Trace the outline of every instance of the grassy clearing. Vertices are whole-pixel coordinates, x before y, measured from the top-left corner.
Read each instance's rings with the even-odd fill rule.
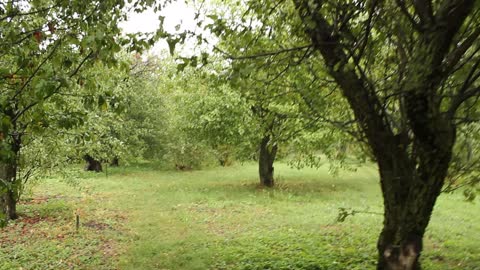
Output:
[[[187,172],[158,171],[147,168],[121,168],[110,171],[110,176],[87,174],[80,181],[81,190],[52,179],[38,187],[30,198],[21,204],[20,211],[23,217],[0,232],[0,269],[106,269],[362,269],[373,269],[376,255],[375,244],[383,220],[380,214],[359,214],[349,218],[343,223],[335,223],[339,206],[381,213],[382,207],[376,169],[365,167],[354,173],[345,173],[336,178],[329,176],[326,168],[297,171],[279,163],[276,167],[278,186],[272,190],[258,189],[255,164],[246,165]],[[480,269],[480,228],[479,205],[465,202],[460,194],[441,196],[434,213],[425,241],[425,250],[422,259],[426,269]],[[77,210],[80,214],[82,224],[79,231],[75,231],[74,214]]]

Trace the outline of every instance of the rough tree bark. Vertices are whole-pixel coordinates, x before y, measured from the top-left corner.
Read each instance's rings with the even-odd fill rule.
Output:
[[[377,244],[379,254],[377,266],[378,270],[420,270],[419,257],[423,249],[422,240],[437,198],[445,181],[456,137],[456,128],[453,117],[460,103],[471,95],[478,93],[478,89],[460,89],[447,114],[441,110],[441,85],[448,77],[456,62],[480,33],[477,29],[464,42],[465,46],[458,46],[454,38],[473,7],[474,0],[449,0],[434,13],[430,1],[415,1],[414,7],[420,19],[417,23],[413,20],[412,32],[418,30],[418,38],[409,45],[413,48],[408,62],[402,62],[404,71],[397,94],[402,97],[402,128],[394,130],[383,99],[379,96],[376,85],[363,73],[359,63],[363,50],[354,51],[357,55],[349,55],[348,48],[351,44],[352,32],[348,28],[348,23],[344,21],[341,29],[327,20],[322,6],[326,1],[316,0],[312,1],[294,0],[300,16],[305,22],[307,35],[311,38],[313,47],[319,52],[323,59],[328,71],[339,87],[354,113],[358,126],[362,131],[373,155],[377,160],[384,203],[384,225]],[[366,20],[365,30],[368,35],[372,25],[370,20]],[[371,7],[374,9],[382,1],[373,1]],[[366,10],[357,10],[362,14],[367,14]],[[356,42],[367,42],[368,38]],[[353,5],[349,8],[362,8]],[[396,1],[400,6],[404,2]]]
[[[84,158],[87,163],[85,167],[86,172],[87,171],[102,172],[102,166],[101,162],[95,159],[91,156],[89,155],[85,155]]]
[[[277,151],[277,144],[271,144],[270,141],[271,139],[269,135],[267,135],[262,138],[260,145],[259,154],[259,169],[260,185],[267,187],[274,187],[274,170],[273,163],[274,163]]]
[[[17,182],[16,175],[17,172],[16,157],[15,157],[18,153],[18,151],[14,151],[14,157],[7,162],[0,165],[0,177],[2,178],[2,182],[0,200],[0,211],[2,211],[2,214],[6,220],[5,221],[17,219],[18,217],[17,210],[16,206],[17,206],[19,190],[21,188]],[[18,148],[15,147],[14,150]]]
[[[18,218],[17,210],[16,205],[17,207],[17,199],[16,192],[11,190],[10,190],[6,192],[5,197],[5,202],[7,209],[7,215],[10,220],[13,220]]]
[[[419,150],[422,151],[419,164],[416,164],[404,156],[393,156],[389,153],[382,155],[376,155],[378,161],[382,191],[384,199],[384,226],[380,235],[377,246],[379,253],[377,269],[420,269],[419,257],[423,248],[422,240],[427,227],[437,198],[440,194],[446,175],[451,157],[451,152],[443,152],[439,151],[429,152],[425,150]],[[453,137],[448,141],[444,141],[445,145],[452,145]]]

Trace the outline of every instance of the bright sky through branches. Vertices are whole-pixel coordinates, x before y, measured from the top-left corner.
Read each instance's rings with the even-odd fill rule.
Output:
[[[195,26],[194,17],[194,9],[188,6],[182,1],[175,1],[163,9],[161,13],[154,13],[153,9],[150,9],[140,14],[133,12],[133,11],[128,14],[128,20],[120,25],[125,33],[146,32],[155,32],[159,25],[158,15],[161,15],[165,17],[164,24],[164,29],[170,33],[177,32],[175,28],[177,25],[181,25],[180,31],[187,30],[194,30]],[[151,50],[154,54],[158,54],[163,50],[168,50],[168,44],[164,41],[159,41]]]

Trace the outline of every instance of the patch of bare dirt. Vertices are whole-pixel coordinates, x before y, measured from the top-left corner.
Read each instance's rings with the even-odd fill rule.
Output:
[[[81,225],[83,225],[83,226],[97,230],[102,230],[111,229],[111,225],[102,222],[94,221],[96,220],[92,220],[88,221]]]

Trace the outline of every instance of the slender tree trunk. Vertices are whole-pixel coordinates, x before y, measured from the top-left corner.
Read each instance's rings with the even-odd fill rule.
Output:
[[[21,184],[17,178],[18,162],[19,155],[21,147],[21,134],[16,131],[12,133],[11,141],[9,142],[11,150],[12,155],[1,164],[0,169],[2,171],[0,174],[4,182],[2,186],[3,193],[0,205],[2,209],[6,219],[6,221],[13,220],[18,218],[17,210],[16,206],[18,201],[21,188]]]
[[[0,194],[0,229],[6,225],[9,219],[8,218],[7,208],[6,204],[4,200],[4,197],[1,191]]]
[[[7,210],[7,215],[8,219],[13,220],[18,218],[17,210],[16,206],[19,198],[18,198],[21,188],[18,182],[19,181],[16,176],[17,170],[16,157],[12,164],[8,164],[4,167],[6,167],[7,178],[10,183],[10,187],[9,187],[4,195],[4,199]],[[19,153],[15,150],[15,156]]]
[[[17,210],[16,205],[17,207],[17,199],[18,199],[14,190],[8,190],[5,195],[5,202],[7,209],[7,213],[8,219],[13,220],[17,219],[18,217]]]
[[[219,163],[222,167],[225,167],[231,165],[232,163],[230,159],[229,154],[228,152],[224,152],[226,153],[222,153],[218,159]]]
[[[8,212],[7,205],[5,200],[5,196],[7,192],[8,188],[6,185],[7,178],[6,167],[5,165],[0,163],[0,180],[1,178],[0,187],[0,228],[6,224],[8,220]]]
[[[259,159],[259,169],[260,185],[268,187],[274,187],[274,170],[273,163],[274,163],[277,151],[277,144],[270,145],[270,136],[266,135],[262,140],[260,144]]]
[[[17,204],[19,191],[20,187],[18,185],[16,177],[16,164],[1,164],[0,169],[1,170],[0,177],[2,178],[3,182],[0,188],[0,207],[1,215],[5,222],[9,220],[13,220],[18,218],[16,206]]]
[[[86,154],[84,158],[87,163],[85,167],[86,172],[87,171],[102,172],[102,166],[101,162],[95,159],[91,156]]]

